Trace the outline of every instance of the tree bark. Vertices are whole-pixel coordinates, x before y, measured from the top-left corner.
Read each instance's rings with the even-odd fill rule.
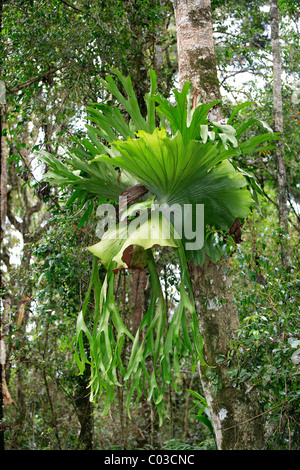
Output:
[[[148,274],[146,270],[133,269],[132,274],[132,290],[133,312],[133,331],[135,335],[144,316],[145,310],[144,306],[145,302],[145,292],[148,280]]]
[[[0,243],[2,247],[5,232],[6,220],[7,198],[7,176],[6,157],[4,137],[2,135],[2,106],[0,102],[0,121],[1,151],[1,182],[0,180],[1,211]],[[2,422],[4,415],[3,411],[4,395],[4,386],[3,379],[4,381],[5,359],[4,361],[5,356],[6,348],[3,337],[3,329],[4,327],[2,314],[1,312],[0,321],[0,380],[0,450],[4,450],[4,430]],[[3,281],[2,278],[2,273],[0,273],[1,277],[1,286]]]
[[[1,247],[4,238],[6,225],[7,195],[7,150],[6,139],[3,135],[3,127],[5,111],[5,105],[2,98],[0,102],[0,137],[1,141],[0,150],[1,173],[0,178],[0,195],[1,199],[0,204],[0,221],[1,225],[0,230],[0,245]],[[6,346],[4,342],[4,316],[2,311],[0,314],[0,451],[5,449],[4,434],[4,427],[3,423],[4,413],[5,385],[5,366]],[[2,22],[3,2],[0,0],[0,37],[2,37]],[[3,285],[2,272],[0,273],[1,279],[1,285]],[[2,45],[2,39],[0,39],[1,47]],[[0,74],[2,75],[2,70],[0,70]],[[0,64],[0,65],[2,69],[2,64]]]
[[[209,102],[220,99],[219,82],[217,74],[216,61],[214,50],[211,7],[210,0],[173,0],[175,9],[175,13],[177,36],[178,63],[180,83],[191,82],[198,93],[198,97],[203,102]]]
[[[277,132],[283,133],[283,109],[282,102],[281,79],[281,65],[280,42],[279,19],[278,0],[270,0],[271,35],[273,62],[273,104],[274,126],[274,131]],[[280,235],[281,247],[281,258],[283,267],[287,267],[289,263],[290,254],[287,240],[287,236],[289,231],[288,222],[288,196],[287,181],[286,166],[284,156],[284,143],[278,140],[277,145],[280,150],[276,151],[277,180],[278,188],[278,208]]]
[[[7,147],[6,136],[2,135],[5,128],[5,122],[4,118],[5,114],[5,105],[0,103],[0,124],[1,146],[1,169],[0,194],[1,200],[0,204],[1,210],[1,227],[0,242],[2,246],[6,228],[7,204]]]
[[[89,367],[87,367],[83,375],[79,375],[76,380],[75,402],[76,408],[77,413],[80,425],[80,432],[79,439],[81,450],[93,450],[93,408],[88,396],[87,389],[89,380],[90,372]]]
[[[205,360],[210,367],[200,366],[201,383],[210,412],[218,449],[223,450],[260,450],[263,446],[263,427],[260,417],[260,410],[257,397],[254,392],[247,391],[246,386],[238,388],[233,387],[228,373],[234,366],[233,362],[229,363],[228,354],[231,348],[231,342],[234,338],[240,325],[237,308],[234,302],[231,284],[228,259],[224,258],[218,265],[207,259],[203,266],[189,265],[192,286],[199,322],[200,330],[203,336]]]
[[[210,367],[200,366],[201,383],[210,412],[218,449],[223,450],[254,450],[263,448],[263,429],[257,396],[253,393],[246,393],[245,389],[233,387],[228,373],[233,364],[228,365],[228,354],[231,340],[235,337],[239,324],[238,311],[234,303],[230,281],[230,266],[229,261],[225,256],[220,263],[216,264],[207,259],[203,266],[196,266],[190,263],[189,268],[194,298],[198,316],[200,329],[203,337],[205,359]],[[194,105],[199,95],[203,102],[213,101],[220,98],[220,93],[214,51],[210,0],[179,0],[174,2],[177,32],[178,58],[181,88],[185,81],[191,81],[194,86]],[[214,119],[221,119],[221,111],[217,109],[217,114]],[[222,362],[217,361],[222,358]]]

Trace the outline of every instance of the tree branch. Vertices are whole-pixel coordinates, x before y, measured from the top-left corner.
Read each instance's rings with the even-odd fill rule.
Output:
[[[62,69],[64,67],[57,67],[57,68],[44,72],[39,75],[9,89],[8,87],[7,92],[10,93],[15,93],[39,81],[44,78],[49,77],[55,74],[57,71]]]
[[[33,233],[28,235],[24,237],[24,242],[29,243],[33,243],[37,242],[45,231],[47,231],[50,225],[50,223],[48,223]]]
[[[251,71],[251,73],[253,73],[253,69],[249,67],[246,67],[248,68],[238,70],[229,74],[222,79],[221,84],[222,85],[228,79],[237,75],[241,73],[245,73]]]
[[[23,222],[19,222],[13,213],[12,213],[10,205],[10,201],[8,197],[7,204],[7,216],[10,222],[15,228],[17,230],[23,235],[24,227]]]
[[[83,11],[80,9],[71,4],[65,0],[60,0],[62,3],[78,12],[82,13]]]
[[[262,187],[261,189],[263,193],[267,200],[268,199],[277,209],[278,211],[279,207],[278,203],[268,196],[268,195]],[[290,217],[288,217],[288,220],[291,224],[297,231],[298,232],[300,232],[300,230]],[[294,210],[292,204],[291,205],[291,206],[294,212]],[[299,218],[299,217],[296,213],[298,220]]]
[[[219,430],[225,431],[247,423],[258,418],[267,413],[280,406],[284,405],[288,400],[289,399],[287,399],[282,402],[283,403],[278,404],[267,410],[249,419],[239,423],[233,426],[227,428],[221,429],[223,428],[219,428]]]
[[[290,205],[291,208],[298,221],[300,222],[300,217],[298,213],[297,215],[297,213],[292,202],[290,197],[290,193],[288,191],[288,198]]]

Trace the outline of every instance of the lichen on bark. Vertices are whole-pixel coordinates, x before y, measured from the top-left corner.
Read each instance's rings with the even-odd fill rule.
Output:
[[[224,257],[217,265],[207,258],[203,266],[195,266],[190,262],[189,269],[200,329],[203,337],[204,349],[204,358],[208,366],[202,364],[199,368],[203,390],[210,410],[218,447],[219,450],[232,449],[238,450],[249,449],[254,450],[263,448],[263,431],[258,400],[254,393],[246,390],[246,385],[239,388],[233,386],[229,372],[235,367],[234,359],[230,357],[231,343],[234,339],[240,326],[236,305],[233,300],[233,296],[228,259]]]
[[[219,83],[217,75],[216,60],[214,52],[214,47],[212,39],[212,20],[211,9],[209,0],[190,0],[188,1],[177,1],[175,10],[177,33],[178,57],[178,62],[180,78],[181,82],[191,81],[199,93],[199,97],[204,102],[212,101],[220,98]]]
[[[207,101],[213,100],[221,97],[219,91],[219,81],[217,73],[216,60],[215,55],[210,53],[210,51],[204,48],[200,47],[192,51],[190,51],[189,58],[191,70],[191,74],[194,78],[194,82],[197,83],[197,87],[200,91],[201,98]]]
[[[188,15],[189,19],[194,27],[198,27],[199,28],[204,27],[208,24],[206,23],[212,21],[212,17],[211,8],[208,6],[200,8],[196,9],[191,9],[188,13]]]

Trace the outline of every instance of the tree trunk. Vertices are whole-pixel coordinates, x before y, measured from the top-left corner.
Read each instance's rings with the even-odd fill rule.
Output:
[[[0,176],[0,195],[1,199],[0,204],[0,246],[2,246],[5,233],[6,224],[7,202],[7,151],[6,138],[3,134],[4,125],[5,106],[3,96],[0,96],[0,137],[1,141],[0,150],[1,173]],[[6,385],[4,372],[5,370],[6,346],[4,342],[4,316],[2,310],[0,313],[0,450],[4,450],[5,446],[4,441],[4,424],[3,426],[4,411],[5,387]],[[3,2],[0,0],[0,38],[2,35],[2,22]],[[1,286],[3,286],[2,272],[0,273],[1,279]],[[1,87],[0,92],[5,92]],[[0,76],[2,76],[2,71],[0,69]],[[2,45],[2,39],[0,39],[1,47]],[[0,65],[2,70],[2,65],[1,63]]]
[[[148,275],[146,270],[133,269],[132,274],[132,291],[133,313],[133,333],[136,334],[144,315],[145,311],[145,292],[148,280]]]
[[[157,29],[157,31],[155,41],[155,53],[154,68],[159,81],[163,66],[163,32],[164,34],[163,28],[163,24],[158,24]],[[160,0],[160,5],[161,9],[164,8],[165,4],[165,0]]]
[[[80,425],[80,429],[79,442],[82,450],[93,450],[93,409],[87,391],[88,384],[90,376],[90,372],[89,367],[86,367],[84,374],[78,376],[76,380],[75,402],[76,408],[77,413]]]
[[[214,264],[210,260],[206,260],[203,266],[194,266],[191,262],[189,267],[193,293],[203,339],[205,360],[211,367],[201,366],[200,371],[202,387],[209,407],[217,444],[218,450],[252,450],[261,449],[263,445],[263,429],[257,396],[244,390],[233,387],[228,374],[227,354],[230,349],[230,341],[234,338],[239,325],[238,312],[233,300],[230,282],[230,266],[229,261],[225,256],[220,263]],[[219,86],[214,52],[210,0],[179,0],[174,2],[177,32],[178,58],[181,88],[185,81],[192,81],[194,88],[194,105],[199,95],[203,102],[213,101],[220,98]],[[221,113],[219,109],[213,119],[221,119]],[[216,362],[221,358],[225,359],[221,362]]]
[[[0,104],[0,124],[1,146],[1,174],[0,191],[1,203],[0,201],[1,213],[1,227],[0,242],[2,246],[4,238],[6,228],[7,206],[7,147],[6,136],[2,135],[5,128],[5,123],[4,119],[5,113],[5,104]]]
[[[0,121],[1,151],[1,179],[0,183],[1,211],[0,243],[2,247],[2,245],[5,233],[6,220],[7,198],[7,183],[6,150],[6,145],[5,138],[2,134],[3,127],[2,122],[3,107],[0,102]],[[4,386],[3,379],[4,381],[5,359],[4,361],[6,348],[4,341],[3,336],[4,321],[3,323],[2,313],[1,312],[0,321],[0,381],[0,450],[4,450],[4,429],[2,424],[3,418]],[[2,273],[1,274],[1,285],[3,284]]]
[[[252,392],[247,392],[246,387],[238,388],[233,387],[228,373],[234,365],[231,361],[228,365],[228,353],[231,347],[230,343],[234,338],[239,327],[239,321],[237,309],[233,299],[228,260],[224,258],[218,265],[208,260],[201,266],[190,265],[191,282],[199,321],[200,330],[203,336],[205,360],[210,367],[201,366],[200,371],[202,387],[207,401],[211,416],[217,444],[219,450],[260,450],[263,446],[263,430],[257,396]]]
[[[203,102],[209,102],[220,99],[219,82],[217,74],[216,61],[214,50],[212,24],[212,18],[210,0],[174,0],[177,37],[178,63],[180,83],[192,82],[195,89],[198,93],[198,97]]]
[[[273,103],[274,125],[274,131],[283,133],[283,111],[282,104],[281,81],[281,65],[280,44],[279,23],[278,0],[270,0],[271,33],[271,37],[273,60]],[[281,257],[283,267],[287,267],[289,263],[289,250],[287,240],[288,230],[288,198],[287,183],[286,166],[284,156],[284,143],[278,140],[277,145],[280,149],[276,151],[277,178],[278,188],[278,200],[279,222],[281,245]]]

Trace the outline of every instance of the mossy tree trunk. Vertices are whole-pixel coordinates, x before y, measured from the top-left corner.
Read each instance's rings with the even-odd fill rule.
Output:
[[[93,450],[93,408],[88,395],[87,390],[89,380],[90,376],[90,371],[89,367],[86,367],[85,372],[77,377],[76,383],[75,396],[74,395],[76,410],[77,414],[80,425],[80,429],[79,440],[81,450]]]
[[[228,259],[224,258],[220,263],[216,264],[208,260],[201,266],[189,265],[194,297],[198,315],[200,329],[203,336],[205,358],[208,365],[213,367],[200,366],[201,382],[210,412],[215,433],[218,450],[260,450],[263,446],[263,427],[260,415],[261,412],[256,394],[247,390],[247,386],[237,388],[232,385],[229,373],[234,364],[228,357],[232,341],[236,335],[236,331],[239,327],[239,319],[237,310],[233,297]]]
[[[216,438],[218,450],[254,450],[263,448],[263,428],[261,420],[258,399],[254,393],[247,393],[246,388],[235,388],[232,384],[228,373],[233,364],[228,362],[228,354],[231,340],[235,337],[239,324],[238,312],[233,298],[230,280],[230,266],[229,261],[225,256],[220,263],[215,264],[208,260],[201,266],[189,265],[192,286],[200,327],[203,337],[205,358],[210,367],[200,366],[202,388],[209,407]],[[174,4],[177,32],[179,75],[181,87],[185,81],[191,81],[194,86],[194,104],[200,96],[202,103],[220,99],[220,94],[214,50],[210,0],[176,0]],[[213,120],[218,120],[222,117],[220,109],[216,109]]]
[[[173,0],[175,12],[177,38],[178,64],[180,79],[180,83],[192,82],[201,102],[209,102],[220,99],[219,81],[217,76],[216,57],[214,51],[212,24],[212,18],[210,0]]]

